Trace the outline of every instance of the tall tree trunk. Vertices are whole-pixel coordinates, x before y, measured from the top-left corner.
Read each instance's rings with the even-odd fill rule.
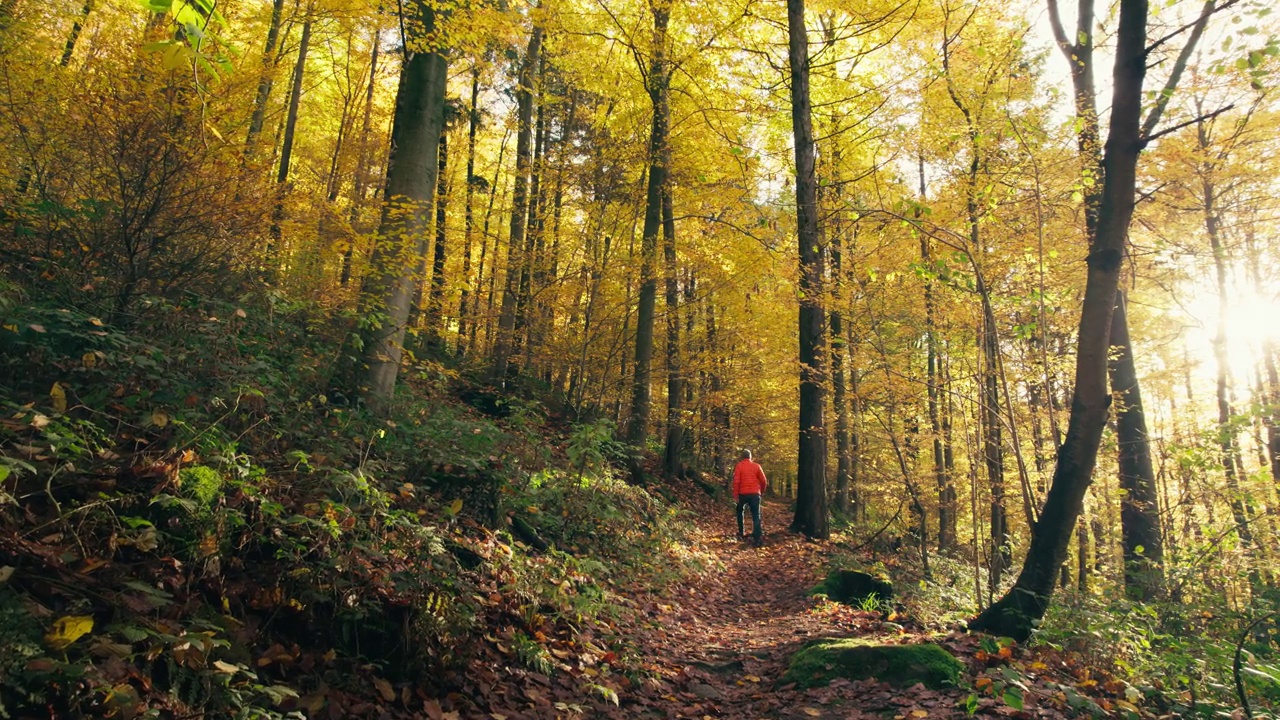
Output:
[[[966,221],[968,232],[968,248],[975,273],[982,312],[978,338],[982,360],[980,372],[980,425],[983,436],[983,460],[987,473],[990,490],[990,527],[989,583],[993,592],[1000,584],[1004,570],[1011,565],[1006,502],[1000,392],[999,387],[999,352],[997,326],[988,288],[981,270],[980,259],[984,255],[981,234],[979,174],[983,163],[981,141],[982,133],[973,110],[960,96],[955,85],[950,64],[952,36],[946,36],[942,48],[942,59],[948,94],[953,104],[962,114],[967,132],[970,152],[966,192]]]
[[[681,363],[679,303],[680,298],[673,203],[669,186],[663,192],[662,206],[663,222],[663,246],[665,285],[667,397],[668,401],[667,428],[664,461],[664,474],[668,479],[682,475],[681,455],[685,441],[683,417],[684,382]]]
[[[535,102],[537,110],[534,132],[534,149],[532,159],[528,208],[524,245],[524,262],[521,268],[516,311],[516,352],[523,351],[525,356],[522,365],[532,373],[533,348],[537,338],[531,326],[530,317],[536,313],[533,307],[534,287],[533,279],[541,261],[540,252],[543,242],[543,213],[545,202],[545,189],[542,182],[544,168],[548,126],[546,115],[545,88],[545,52],[540,59]]]
[[[940,359],[938,354],[936,304],[934,295],[933,266],[930,237],[921,232],[920,241],[920,252],[921,264],[925,269],[924,289],[927,390],[927,401],[932,441],[932,456],[935,481],[938,498],[938,551],[943,552],[953,547],[956,541],[956,496],[945,457],[943,428],[939,404],[940,386]],[[920,202],[924,203],[926,190],[923,153],[918,158]]]
[[[1107,385],[1109,334],[1127,234],[1135,204],[1137,160],[1144,144],[1141,128],[1141,112],[1147,59],[1146,40],[1148,0],[1120,0],[1120,15],[1117,29],[1111,117],[1103,165],[1104,171],[1097,234],[1086,260],[1088,269],[1079,327],[1074,391],[1066,437],[1060,449],[1052,483],[1039,521],[1032,530],[1030,546],[1020,575],[1011,590],[975,618],[970,628],[1025,640],[1046,610],[1093,472],[1111,400]]]
[[[846,357],[848,350],[845,340],[845,330],[843,310],[844,259],[840,229],[838,226],[830,244],[833,285],[832,299],[833,307],[830,313],[830,341],[832,388],[835,419],[837,470],[834,498],[837,511],[846,518],[850,517],[853,506],[851,500],[852,450],[850,440],[850,414],[846,374]]]
[[[261,73],[245,144],[246,155],[251,153],[264,124],[268,102],[274,81],[274,75],[277,59],[276,48],[279,38],[279,32],[283,14],[284,0],[273,0],[272,11],[263,53]]]
[[[862,453],[862,427],[863,403],[859,388],[859,380],[858,365],[855,353],[855,343],[853,323],[848,323],[845,329],[845,345],[847,352],[849,409],[850,417],[849,446],[849,503],[851,507],[851,518],[857,521],[866,521],[866,502],[861,492],[860,480]]]
[[[486,252],[489,246],[491,222],[495,199],[499,194],[499,184],[502,174],[503,160],[510,136],[509,129],[504,135],[500,146],[492,183],[489,187],[489,195],[481,231],[481,246],[477,269],[476,290],[473,296],[471,315],[473,319],[468,340],[468,344],[473,353],[477,352],[477,342],[480,312],[480,290],[484,287]],[[497,271],[497,257],[499,238],[493,237],[493,254],[487,290],[484,294],[486,298],[485,315],[485,344],[490,342],[494,326],[492,315],[495,296],[495,283]]]
[[[366,90],[360,141],[352,191],[350,214],[349,219],[353,228],[356,226],[360,211],[367,192],[370,156],[370,140],[372,124],[372,114],[374,95],[377,84],[377,70],[380,51],[381,27],[376,25],[372,34],[372,46],[370,63],[369,80]],[[344,288],[350,283],[355,247],[354,238],[343,254],[340,283]]]
[[[797,234],[799,248],[800,300],[798,328],[800,372],[797,483],[796,509],[791,528],[811,538],[824,539],[830,535],[826,485],[826,438],[824,421],[826,344],[822,301],[824,261],[817,210],[815,161],[816,156],[811,113],[808,44],[804,0],[787,0],[788,48],[796,178]]]
[[[406,18],[407,27],[423,28],[406,39],[404,66],[397,92],[382,216],[378,234],[362,289],[362,305],[365,316],[380,315],[383,320],[363,332],[362,368],[355,382],[360,396],[377,411],[383,411],[391,399],[400,365],[413,290],[420,279],[416,271],[429,241],[431,204],[437,183],[439,139],[444,127],[447,60],[441,52],[421,47],[436,29],[438,17],[432,8],[418,1],[409,7],[417,17]]]
[[[657,282],[656,272],[658,239],[662,217],[662,199],[667,183],[670,156],[669,139],[669,66],[666,53],[671,0],[650,0],[650,7],[654,22],[653,49],[647,87],[652,107],[652,123],[648,154],[648,172],[644,218],[642,232],[640,281],[638,299],[633,376],[631,387],[631,411],[628,426],[628,440],[634,452],[630,469],[633,482],[640,483],[644,481],[643,452],[647,439],[652,400],[651,395],[652,363]]]
[[[478,100],[479,88],[479,66],[473,64],[471,89],[468,116],[468,132],[467,161],[465,179],[463,256],[462,281],[458,310],[458,333],[456,351],[457,357],[465,357],[468,351],[469,335],[468,324],[473,322],[470,316],[469,300],[473,286],[478,293],[480,277],[477,277],[474,286],[471,278],[472,248],[474,225],[474,201],[476,140],[479,122]]]
[[[442,341],[443,323],[443,299],[446,281],[447,241],[447,210],[449,194],[447,173],[448,165],[448,128],[441,132],[439,150],[437,188],[435,206],[435,240],[432,261],[432,271],[429,292],[425,310],[425,332],[430,344],[438,347]]]
[[[505,382],[513,349],[520,276],[527,258],[523,257],[524,236],[528,197],[528,178],[531,156],[533,101],[536,68],[540,58],[543,33],[541,26],[534,26],[519,73],[516,92],[517,110],[517,135],[516,164],[505,276],[498,327],[493,349],[493,363],[490,375],[491,382],[500,385]]]
[[[281,224],[284,219],[284,201],[287,193],[292,153],[305,69],[306,59],[308,54],[312,23],[309,17],[303,25],[296,64],[294,69],[276,180],[276,202],[269,231],[270,238],[267,250],[267,262],[271,264],[267,275],[273,276],[278,268],[280,247],[282,236]]]
[[[1218,440],[1221,464],[1229,496],[1229,503],[1238,536],[1247,553],[1253,544],[1253,535],[1251,527],[1251,504],[1241,484],[1242,466],[1235,427],[1232,423],[1235,414],[1232,405],[1232,378],[1227,346],[1229,334],[1228,323],[1230,309],[1226,251],[1222,242],[1217,203],[1217,189],[1214,177],[1216,168],[1212,159],[1206,159],[1200,163],[1203,219],[1213,258],[1218,299],[1217,329],[1212,341],[1216,365],[1216,401],[1218,412]],[[1197,123],[1199,151],[1208,154],[1210,144],[1205,119]]]
[[[1133,355],[1130,349],[1125,295],[1119,290],[1110,330],[1111,340],[1110,380],[1113,395],[1121,404],[1116,410],[1119,448],[1119,481],[1121,489],[1121,518],[1125,584],[1127,592],[1138,600],[1153,600],[1163,595],[1163,543],[1159,519],[1159,505],[1146,425]]]
[[[64,51],[59,62],[60,67],[68,67],[73,56],[76,46],[84,25],[87,21],[93,9],[93,0],[85,0],[80,14],[73,22],[73,24],[64,46]]]
[[[1099,140],[1099,123],[1093,61],[1094,0],[1081,0],[1073,43],[1066,35],[1058,11],[1057,0],[1049,0],[1050,19],[1056,42],[1069,63],[1077,121],[1077,150],[1084,179],[1105,179],[1106,169]],[[1127,481],[1148,488],[1155,488],[1144,410],[1136,372],[1132,370],[1132,344],[1128,334],[1127,318],[1123,318],[1123,337],[1113,336],[1113,342],[1124,348],[1125,363],[1110,362],[1108,368],[1112,389],[1124,388],[1124,404],[1117,419],[1117,440],[1122,488]],[[1148,555],[1145,564],[1150,568],[1144,574],[1151,582],[1138,586],[1136,574],[1131,578],[1128,555],[1130,548],[1149,547],[1145,529],[1154,527],[1158,539],[1159,520],[1157,503],[1144,500],[1123,506],[1130,522],[1124,523],[1126,513],[1122,511],[1122,533],[1132,530],[1139,536],[1122,540],[1126,550],[1126,586],[1133,592],[1145,596],[1162,584],[1163,549],[1152,549],[1157,555]],[[1104,182],[1086,182],[1084,203],[1086,236],[1091,248],[1097,244]],[[1054,420],[1052,390],[1048,389],[1051,424]],[[1148,517],[1138,518],[1136,513],[1149,513]]]

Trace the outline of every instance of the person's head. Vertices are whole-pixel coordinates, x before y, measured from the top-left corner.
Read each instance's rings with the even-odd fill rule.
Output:
[[[752,459],[752,450],[743,448],[740,452],[740,460],[748,460]]]

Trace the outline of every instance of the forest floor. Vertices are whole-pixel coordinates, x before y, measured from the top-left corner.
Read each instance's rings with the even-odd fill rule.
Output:
[[[658,597],[637,588],[627,604],[634,604],[641,618],[628,633],[640,650],[649,679],[622,688],[617,709],[596,704],[583,710],[586,717],[665,718],[891,718],[895,720],[919,720],[930,717],[1068,717],[1082,714],[1068,709],[1054,679],[1080,685],[1080,672],[1070,673],[1072,664],[1014,647],[986,654],[977,638],[960,632],[926,633],[912,619],[855,608],[816,599],[807,593],[826,573],[834,546],[784,531],[791,512],[783,501],[767,501],[764,508],[765,544],[759,549],[738,540],[728,500],[702,504],[694,540],[718,559],[723,567],[674,586]],[[855,681],[836,678],[829,686],[803,689],[784,679],[791,656],[809,640],[823,637],[857,637],[885,644],[938,643],[955,655],[970,668],[961,687],[938,691],[919,685],[899,688],[890,678]],[[555,684],[534,674],[532,684],[496,689],[495,696],[509,701],[480,716],[504,719],[576,717],[578,706],[556,702]],[[1099,705],[1085,698],[1093,712],[1114,710],[1113,701],[1098,697]],[[1015,708],[1002,693],[1016,682],[1020,689]],[[1083,687],[1104,688],[1085,671]],[[1059,666],[1051,672],[1046,660]]]
[[[825,613],[807,591],[825,576],[830,547],[778,529],[768,532],[763,547],[755,548],[738,540],[730,508],[705,519],[698,530],[701,542],[719,557],[725,570],[704,576],[655,608],[655,630],[643,639],[662,680],[628,698],[627,713],[637,717],[812,718],[919,717],[953,715],[968,691],[935,692],[918,687],[906,692],[875,681],[854,682],[837,680],[830,686],[803,690],[783,680],[790,659],[809,639],[837,636],[875,637],[894,643],[909,639],[876,613],[829,605]],[[786,526],[791,512],[782,502],[765,503],[765,527]]]

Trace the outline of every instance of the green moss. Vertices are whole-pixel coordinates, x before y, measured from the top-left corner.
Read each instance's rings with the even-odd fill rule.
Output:
[[[898,687],[907,687],[920,683],[933,690],[958,685],[964,666],[954,657],[936,644],[900,645],[880,645],[862,639],[850,638],[846,639],[823,639],[812,641],[792,657],[785,679],[802,687],[825,685],[835,678],[841,677],[855,680],[875,678]]]
[[[834,601],[854,605],[861,605],[866,601],[889,602],[894,596],[892,584],[882,578],[868,573],[845,569],[835,569],[830,571],[824,581],[808,591],[810,595],[822,594]]]
[[[218,472],[206,466],[198,465],[181,469],[179,474],[180,486],[183,495],[196,501],[204,509],[209,509],[215,504],[222,494],[223,478]]]

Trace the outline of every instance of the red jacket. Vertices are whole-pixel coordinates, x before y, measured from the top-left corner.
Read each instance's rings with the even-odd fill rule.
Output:
[[[743,459],[735,466],[733,477],[733,493],[735,500],[740,495],[758,495],[763,493],[767,487],[767,479],[760,465],[749,459]]]

